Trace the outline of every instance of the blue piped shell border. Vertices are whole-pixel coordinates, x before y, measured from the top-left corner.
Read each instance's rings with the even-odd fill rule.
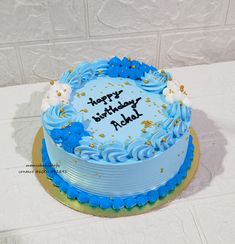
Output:
[[[44,138],[42,141],[42,150],[41,148],[43,167],[45,168],[47,177],[52,181],[53,185],[57,186],[60,190],[66,194],[68,198],[75,200],[82,204],[87,204],[93,207],[97,207],[103,209],[107,209],[111,208],[118,211],[123,208],[131,209],[136,206],[142,207],[148,203],[152,204],[159,200],[165,197],[176,188],[176,186],[180,185],[187,175],[188,170],[191,168],[191,164],[194,156],[194,146],[192,142],[192,136],[189,136],[189,142],[187,152],[184,162],[174,177],[173,177],[160,187],[154,190],[149,191],[143,194],[139,194],[134,196],[109,198],[111,197],[102,197],[95,195],[89,194],[85,192],[80,191],[72,186],[62,179],[62,177],[57,174],[55,169],[53,168],[48,155]]]

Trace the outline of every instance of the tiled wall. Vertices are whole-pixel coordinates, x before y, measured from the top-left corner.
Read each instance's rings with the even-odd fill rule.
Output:
[[[63,70],[74,67],[77,63],[83,60],[90,60],[101,57],[109,57],[115,55],[127,55],[161,67],[172,67],[235,60],[235,0],[128,0],[0,0],[0,86],[27,83],[40,82],[50,79],[56,79]]]

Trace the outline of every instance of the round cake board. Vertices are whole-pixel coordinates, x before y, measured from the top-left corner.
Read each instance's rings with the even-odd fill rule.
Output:
[[[40,183],[47,192],[54,198],[58,201],[67,206],[77,211],[84,213],[102,217],[119,217],[135,215],[142,214],[149,211],[153,209],[158,209],[172,201],[188,186],[196,172],[199,164],[200,151],[198,139],[194,129],[190,126],[190,134],[192,135],[194,148],[194,158],[192,162],[191,167],[188,171],[187,175],[183,182],[165,197],[162,199],[158,199],[154,204],[147,203],[145,206],[141,207],[136,206],[130,209],[124,208],[118,211],[111,209],[104,210],[100,208],[96,208],[92,207],[87,204],[81,204],[76,200],[72,200],[67,197],[66,194],[60,191],[59,188],[53,185],[51,180],[47,178],[45,171],[42,164],[41,149],[41,144],[43,137],[43,131],[41,127],[35,137],[32,152],[32,160],[34,171]]]

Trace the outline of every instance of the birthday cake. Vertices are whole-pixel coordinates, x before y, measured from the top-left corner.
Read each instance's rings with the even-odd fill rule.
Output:
[[[190,168],[193,157],[194,148],[189,130],[191,115],[191,104],[184,87],[179,81],[173,79],[172,75],[166,70],[159,70],[154,67],[138,61],[125,57],[121,59],[114,57],[109,60],[102,59],[90,63],[86,62],[81,63],[73,70],[68,70],[56,81],[50,81],[50,86],[42,102],[42,121],[44,136],[42,143],[42,160],[47,176],[52,182],[56,186],[71,199],[95,208],[119,210],[123,208],[131,209],[136,206],[141,208],[147,204],[152,204],[165,197],[181,184]]]

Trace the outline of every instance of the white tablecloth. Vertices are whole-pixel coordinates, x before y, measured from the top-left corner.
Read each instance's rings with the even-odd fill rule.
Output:
[[[20,174],[19,171],[27,169],[26,164],[31,164],[31,152],[33,139],[40,125],[40,108],[41,98],[48,84],[43,83],[0,88],[0,239],[0,243],[32,244],[37,243],[79,243],[83,244],[88,243],[142,243],[180,244],[184,243],[235,244],[235,92],[235,62],[228,62],[215,64],[171,69],[173,76],[184,83],[193,103],[193,116],[192,125],[198,134],[201,148],[201,156],[199,169],[194,179],[190,185],[179,198],[165,207],[139,216],[112,219],[89,216],[75,211],[64,206],[52,198],[42,187],[37,180],[34,174]]]

